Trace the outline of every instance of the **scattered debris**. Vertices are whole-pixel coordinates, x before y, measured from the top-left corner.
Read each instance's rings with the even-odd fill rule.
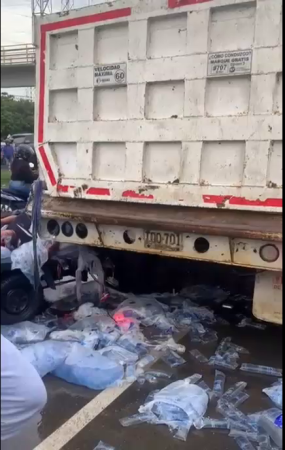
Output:
[[[94,450],[115,450],[115,448],[111,446],[104,443],[105,442],[100,441],[96,447],[95,446]]]
[[[230,337],[225,337],[215,345],[218,338],[217,332],[212,327],[217,321],[217,317],[206,305],[196,306],[197,299],[193,289],[190,298],[175,294],[157,294],[137,296],[114,291],[115,307],[112,311],[102,307],[95,307],[93,303],[84,303],[74,312],[60,318],[48,311],[33,322],[25,322],[11,326],[2,326],[1,333],[19,347],[23,355],[31,362],[42,377],[50,373],[69,382],[96,390],[120,385],[124,382],[132,383],[136,381],[140,384],[162,382],[168,385],[162,389],[151,392],[137,414],[119,421],[125,427],[146,423],[155,425],[162,424],[167,425],[174,438],[186,441],[190,428],[203,429],[229,430],[229,435],[242,450],[251,450],[255,446],[251,443],[257,443],[260,450],[271,450],[269,434],[278,446],[280,419],[282,424],[282,378],[263,391],[278,408],[247,415],[240,410],[239,406],[249,399],[246,382],[240,381],[225,389],[226,375],[220,368],[234,370],[238,368],[242,371],[282,377],[282,370],[269,367],[240,362],[244,355],[250,355],[247,349],[233,342]],[[175,341],[177,331],[187,334],[191,344],[202,344],[206,355],[194,347],[189,353],[199,365],[207,364],[216,368],[213,382],[209,386],[198,372],[183,380],[175,381],[176,372],[175,368],[185,364],[185,346]],[[205,417],[210,400],[215,405],[219,418]],[[150,368],[158,358],[168,365],[157,370]],[[115,450],[101,441],[97,446],[96,450]],[[208,350],[213,344],[217,348],[209,355]],[[95,277],[100,288],[104,288],[101,281]],[[243,320],[244,327],[252,321]]]
[[[273,385],[271,387],[263,389],[263,391],[272,401],[275,405],[281,409],[282,409],[283,405],[283,386],[282,379],[280,380],[277,381],[279,382],[273,383]]]
[[[273,376],[281,377],[282,375],[282,369],[278,369],[271,367],[260,365],[248,364],[250,363],[245,363],[241,365],[240,370],[246,372],[254,373],[259,374]]]
[[[29,344],[42,341],[45,339],[50,330],[49,328],[42,324],[37,324],[29,321],[25,321],[20,323],[12,325],[5,325],[1,326],[1,334],[5,337],[11,342],[16,345],[20,345]]]
[[[199,350],[195,349],[194,349],[190,351],[190,354],[196,359],[200,362],[203,363],[207,363],[208,361],[208,360]]]
[[[216,370],[215,373],[215,377],[213,387],[213,394],[218,397],[220,397],[222,396],[224,392],[224,388],[226,377],[224,373],[218,370]]]

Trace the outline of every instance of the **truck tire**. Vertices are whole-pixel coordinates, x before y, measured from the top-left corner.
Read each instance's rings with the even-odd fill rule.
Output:
[[[42,288],[39,291],[37,296],[33,288],[33,287],[25,276],[18,271],[14,273],[12,272],[2,278],[1,283],[1,325],[9,325],[28,320],[31,320],[43,310],[45,303]]]

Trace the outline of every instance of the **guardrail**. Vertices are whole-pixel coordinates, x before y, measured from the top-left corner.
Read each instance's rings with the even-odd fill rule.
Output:
[[[1,46],[1,65],[5,66],[10,65],[26,65],[35,64],[36,57],[35,46],[32,44],[25,44],[23,45],[15,45]]]

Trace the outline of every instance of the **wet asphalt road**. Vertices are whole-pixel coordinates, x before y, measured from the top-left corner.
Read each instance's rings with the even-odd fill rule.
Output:
[[[100,440],[120,450],[181,450],[190,448],[194,450],[232,450],[237,449],[235,442],[227,436],[227,432],[223,431],[201,430],[191,430],[186,443],[174,440],[165,426],[157,426],[145,424],[128,428],[123,428],[117,419],[134,414],[152,390],[164,387],[168,382],[162,381],[156,384],[147,383],[141,387],[137,382],[131,386],[108,407],[62,447],[65,450],[93,450]],[[49,376],[44,379],[48,393],[48,403],[43,413],[41,424],[37,427],[35,423],[26,433],[19,438],[2,446],[2,450],[32,450],[92,400],[99,393],[80,387],[71,385],[53,377]],[[248,328],[238,328],[233,325],[212,327],[218,331],[219,340],[226,336],[231,336],[234,343],[244,346],[249,350],[250,355],[241,355],[240,362],[247,362],[272,366],[278,368],[282,367],[282,327],[269,326],[265,331]],[[224,371],[227,376],[226,381],[226,389],[239,380],[248,382],[247,391],[251,397],[239,408],[244,412],[249,413],[272,407],[272,402],[262,393],[262,389],[270,385],[274,381],[273,377],[241,373],[238,369],[234,371]],[[214,369],[204,364],[200,364],[189,356],[189,350],[197,348],[208,357],[212,355],[216,349],[217,343],[203,345],[191,344],[188,334],[181,341],[187,348],[185,356],[187,363],[177,369],[169,369],[163,362],[159,361],[152,367],[163,369],[172,372],[174,380],[181,379],[196,373],[202,374],[205,381],[211,388],[214,378]],[[206,415],[213,417],[221,417],[215,411],[215,404],[210,403]]]

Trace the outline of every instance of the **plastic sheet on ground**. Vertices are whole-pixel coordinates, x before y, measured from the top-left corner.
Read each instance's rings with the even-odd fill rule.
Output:
[[[12,325],[5,325],[1,326],[1,334],[14,344],[21,344],[19,345],[33,343],[43,341],[46,337],[50,330],[49,328],[42,324],[37,324],[29,321],[25,321],[20,323]]]
[[[32,285],[34,284],[34,260],[33,241],[31,241],[21,245],[21,246],[15,249],[11,254],[12,270],[19,269],[25,275]],[[38,237],[37,244],[37,255],[39,268],[39,272],[40,276],[44,273],[41,270],[42,266],[47,262],[48,258],[48,252],[53,242],[50,240],[42,240]]]
[[[117,345],[112,345],[100,350],[99,351],[101,355],[105,356],[115,362],[121,365],[130,364],[135,363],[138,359],[138,355],[129,351],[124,348]]]
[[[186,349],[184,345],[176,343],[173,338],[170,338],[168,339],[162,343],[155,346],[155,350],[157,351],[161,351],[172,350],[178,353],[182,354],[184,353]]]
[[[53,372],[57,367],[63,363],[69,354],[72,348],[72,344],[67,342],[61,342],[48,340],[48,341],[41,342],[26,346],[21,351],[22,355],[33,365],[38,372],[41,377],[43,377],[49,373]]]
[[[95,315],[99,315],[103,316],[103,315],[107,316],[107,311],[101,308],[99,308],[95,307],[93,303],[87,303],[81,304],[77,311],[75,311],[73,315],[74,319],[74,320],[78,321]]]
[[[100,336],[98,332],[91,330],[80,331],[78,330],[73,330],[67,329],[69,330],[63,330],[55,331],[50,334],[49,338],[53,340],[60,341],[78,342],[87,347],[95,349],[98,345],[100,340]]]
[[[124,370],[122,366],[97,352],[82,346],[80,344],[74,343],[70,353],[64,362],[64,363],[57,367],[53,373],[56,376],[63,379],[68,382],[78,385],[84,386],[96,390],[100,390],[117,385],[124,378]]]
[[[164,329],[172,325],[168,323],[164,313],[169,309],[158,302],[155,298],[151,297],[138,296],[130,295],[129,298],[122,302],[119,306],[113,313],[113,317],[116,322],[126,319],[130,320],[134,319],[140,322],[144,326],[148,326],[155,325]]]
[[[116,322],[110,317],[107,315],[101,314],[103,315],[96,315],[82,319],[78,321],[69,328],[72,330],[78,330],[82,331],[89,330],[99,330],[102,332],[106,332],[108,333],[114,330],[117,326]]]

